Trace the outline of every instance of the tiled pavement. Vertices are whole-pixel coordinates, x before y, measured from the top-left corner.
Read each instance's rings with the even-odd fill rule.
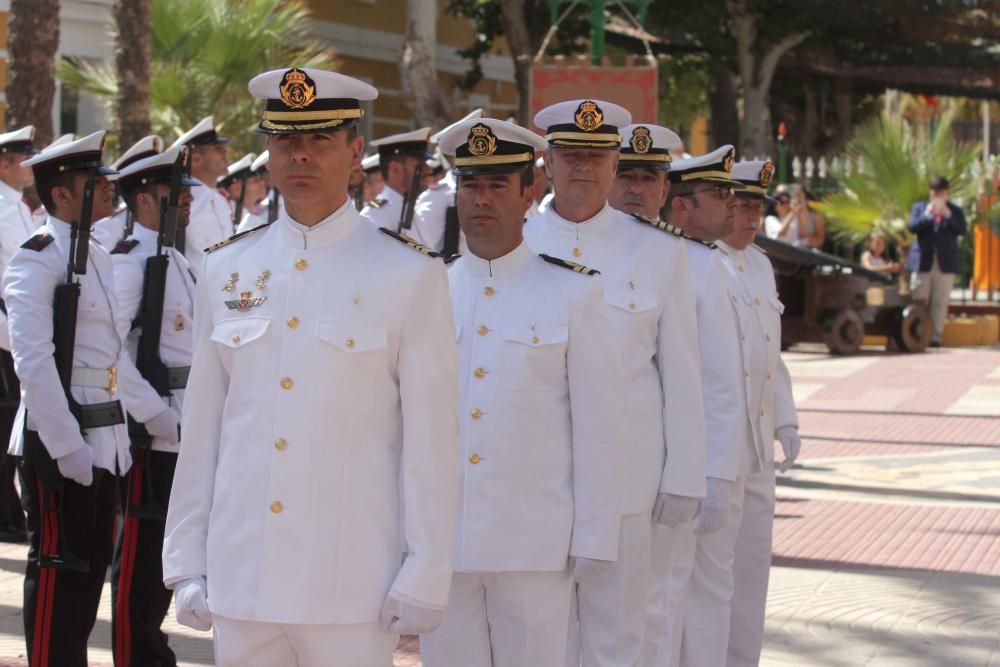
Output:
[[[1000,666],[1000,350],[946,350],[913,356],[866,353],[850,358],[832,358],[817,350],[796,350],[785,355],[794,380],[804,443],[799,465],[779,480],[775,541],[764,665],[778,667],[851,667],[864,665],[893,667]],[[24,547],[0,545],[0,666],[24,665],[20,623],[20,592]],[[210,636],[179,627],[169,620],[167,626],[185,666],[212,664]],[[109,665],[109,611],[106,599],[92,643],[92,663]],[[403,638],[395,663],[397,667],[419,667],[414,638]]]

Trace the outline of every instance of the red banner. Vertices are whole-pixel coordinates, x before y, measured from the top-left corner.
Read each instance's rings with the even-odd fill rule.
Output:
[[[655,63],[647,66],[605,67],[591,67],[544,65],[533,65],[531,76],[531,112],[532,116],[544,107],[565,100],[590,98],[601,99],[621,105],[630,111],[634,123],[657,123],[658,89],[657,67]]]

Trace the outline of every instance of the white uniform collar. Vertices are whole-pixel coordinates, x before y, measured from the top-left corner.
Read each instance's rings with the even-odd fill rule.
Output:
[[[7,199],[17,202],[23,201],[23,193],[18,191],[0,179],[0,198]]]
[[[71,232],[71,225],[49,214],[46,220],[45,225],[48,231],[54,236],[62,240],[68,240]]]
[[[609,227],[614,211],[606,201],[601,210],[591,218],[578,223],[567,220],[558,214],[552,202],[542,214],[556,232],[569,235],[573,238],[579,239],[599,235]]]
[[[291,218],[284,207],[281,208],[276,224],[285,240],[294,247],[302,249],[341,240],[354,230],[360,218],[352,200],[348,196],[342,206],[322,221],[311,227],[304,226]]]
[[[384,199],[388,203],[398,201],[402,201],[403,196],[387,184],[385,184],[382,191],[378,197]]]
[[[534,254],[523,239],[521,243],[513,250],[502,257],[492,260],[481,259],[470,252],[462,257],[462,263],[466,271],[475,276],[496,278],[516,273]]]
[[[155,250],[159,235],[158,231],[147,228],[136,221],[133,227],[131,238],[140,242],[140,244],[151,244],[155,253]]]
[[[715,243],[724,251],[731,256],[737,258],[741,258],[746,254],[746,249],[742,250],[738,250],[730,246],[724,242],[720,240]]]

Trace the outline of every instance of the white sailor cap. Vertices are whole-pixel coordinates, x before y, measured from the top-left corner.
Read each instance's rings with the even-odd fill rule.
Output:
[[[440,137],[452,127],[460,123],[470,120],[474,120],[483,117],[485,111],[481,108],[476,108],[459,120],[431,135],[430,142],[436,144],[440,144]]]
[[[775,173],[775,164],[768,160],[738,162],[732,167],[732,178],[740,184],[736,192],[737,196],[743,198],[759,198],[769,202],[774,200],[767,193],[769,187],[773,181]]]
[[[496,119],[482,118],[462,122],[452,126],[440,139],[439,144],[442,152],[454,155],[453,173],[460,176],[488,173],[509,173],[534,164],[535,152],[546,149],[546,142],[536,133],[509,122]]]
[[[54,147],[60,146],[75,140],[75,134],[71,133],[65,133],[51,142],[50,144],[40,150],[44,151]]]
[[[269,151],[265,150],[251,163],[251,171],[255,173],[262,170],[266,170],[269,160]]]
[[[431,131],[431,127],[425,127],[414,131],[387,136],[371,142],[370,146],[377,148],[379,154],[382,159],[396,155],[412,155],[422,158],[426,157]]]
[[[99,174],[112,175],[116,173],[113,169],[103,166],[102,159],[105,131],[101,130],[75,141],[69,142],[48,148],[21,163],[22,166],[30,166],[33,170],[36,177],[79,170],[97,169]]]
[[[369,172],[378,170],[380,165],[380,158],[378,153],[374,154],[364,158],[361,162],[362,171]]]
[[[192,128],[178,138],[170,147],[183,145],[194,146],[228,143],[228,139],[219,135],[216,130],[214,124],[214,120],[212,116],[207,116],[200,121]]]
[[[134,161],[123,168],[118,174],[118,185],[123,190],[127,190],[144,185],[158,183],[170,183],[175,166],[180,160],[181,176],[180,182],[182,186],[193,186],[200,185],[199,181],[187,175],[190,150],[187,146],[178,145],[161,152]]]
[[[339,73],[310,68],[283,68],[258,75],[249,82],[248,87],[251,94],[266,101],[258,131],[271,134],[283,134],[339,130],[353,125],[365,114],[359,102],[377,99],[378,91],[367,83]]]
[[[652,124],[632,124],[621,129],[622,139],[620,150],[619,169],[640,166],[668,170],[672,158],[669,151],[678,149],[683,145],[679,136],[672,129]]]
[[[618,149],[622,140],[619,133],[621,128],[630,124],[632,119],[629,111],[619,105],[601,100],[586,99],[560,102],[541,109],[534,117],[534,124],[545,132],[545,138],[552,147],[574,147]]]
[[[154,135],[150,135],[141,139],[137,142],[124,153],[112,164],[112,168],[119,172],[129,165],[135,162],[160,153],[163,149],[163,143],[160,137]]]
[[[16,130],[5,133],[0,135],[0,154],[8,153],[12,153],[34,155],[40,152],[34,145],[35,129],[33,125],[28,125]]]
[[[726,184],[736,184],[732,178],[731,173],[735,158],[735,148],[731,145],[725,145],[705,155],[678,160],[672,163],[668,175],[670,183],[681,183],[695,181],[705,181]]]
[[[232,183],[234,180],[251,176],[252,170],[252,165],[257,156],[252,152],[245,155],[241,158],[227,167],[227,174],[217,179],[217,184],[224,187]]]

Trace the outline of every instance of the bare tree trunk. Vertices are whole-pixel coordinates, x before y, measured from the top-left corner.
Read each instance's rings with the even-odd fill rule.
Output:
[[[51,141],[53,134],[53,104],[55,92],[55,66],[60,34],[59,0],[10,0],[10,10],[8,48],[9,63],[6,96],[7,103],[6,124],[10,130],[32,123],[36,129],[36,145],[46,145]]]
[[[438,81],[434,55],[436,36],[437,0],[407,0],[408,24],[399,64],[401,83],[401,102],[408,110],[418,126],[442,127],[454,121],[455,114],[450,95],[443,91]]]
[[[113,11],[116,23],[115,58],[118,82],[118,93],[116,108],[119,127],[119,144],[120,152],[125,150],[137,141],[151,132],[149,106],[151,48],[150,41],[152,0],[115,0]]]
[[[836,114],[836,121],[835,130],[826,148],[828,154],[837,154],[841,152],[849,141],[853,133],[852,113],[853,105],[853,84],[850,79],[838,78],[834,84],[834,106]]]
[[[793,145],[798,147],[798,151],[806,155],[814,155],[818,146],[820,120],[821,116],[818,109],[817,96],[813,86],[815,81],[809,81],[803,84],[804,108],[804,115],[802,124],[801,135]]]
[[[515,67],[515,77],[518,94],[518,106],[516,114],[516,121],[524,127],[530,127],[530,80],[531,66],[534,50],[526,19],[524,0],[501,0],[501,20],[504,32]]]
[[[743,114],[740,137],[740,153],[747,157],[768,155],[771,146],[770,117],[768,103],[770,86],[778,63],[785,54],[807,38],[808,32],[790,33],[761,52],[757,47],[757,32],[756,19],[748,9],[746,0],[727,0],[727,6],[736,43],[743,97]]]
[[[725,63],[719,61],[712,64],[710,85],[708,98],[711,116],[710,129],[713,145],[718,146],[730,144],[735,146],[739,145],[739,119],[733,73]]]

